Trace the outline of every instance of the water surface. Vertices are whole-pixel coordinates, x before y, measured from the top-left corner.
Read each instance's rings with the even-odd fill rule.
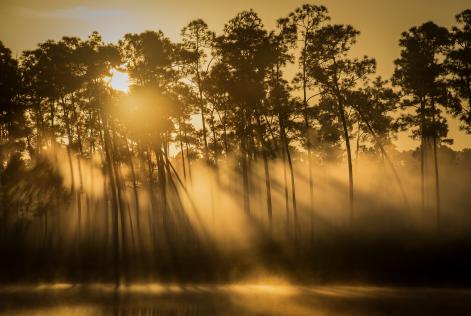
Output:
[[[459,289],[417,288],[395,288],[356,286],[320,286],[310,287],[300,286],[251,284],[237,285],[133,285],[116,291],[112,285],[85,285],[57,284],[53,285],[21,286],[2,287],[0,291],[0,315],[52,315],[77,316],[100,315],[157,315],[162,316],[251,315],[299,316],[310,315],[318,316],[345,315],[471,315],[471,291]]]

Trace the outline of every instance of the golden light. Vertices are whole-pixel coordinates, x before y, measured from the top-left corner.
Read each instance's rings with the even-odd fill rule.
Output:
[[[113,89],[126,93],[129,91],[129,83],[130,85],[129,79],[129,75],[116,69],[112,69],[110,77],[106,77],[105,79],[110,85]]]

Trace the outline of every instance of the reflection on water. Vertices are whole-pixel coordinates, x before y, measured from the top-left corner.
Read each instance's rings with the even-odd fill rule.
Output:
[[[100,285],[75,286],[67,284],[52,285],[4,287],[0,289],[0,315],[63,315],[67,316],[114,315],[204,316],[209,315],[266,315],[287,316],[320,315],[324,316],[335,315],[471,315],[471,291],[454,289],[396,288],[330,286],[312,287],[269,285],[232,285],[228,286],[206,285],[177,286],[173,285],[134,285],[115,291],[112,286]]]

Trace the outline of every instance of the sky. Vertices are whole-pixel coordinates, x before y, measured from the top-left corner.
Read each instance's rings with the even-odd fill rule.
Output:
[[[386,78],[390,77],[394,68],[393,62],[399,55],[398,42],[402,31],[430,20],[447,28],[454,24],[454,16],[463,10],[471,7],[471,0],[330,0],[318,1],[296,0],[134,0],[83,0],[0,0],[0,40],[18,56],[25,49],[32,49],[40,42],[50,39],[60,39],[63,35],[85,37],[97,30],[107,42],[117,42],[124,34],[160,29],[174,41],[178,41],[181,28],[193,19],[202,18],[214,32],[220,33],[225,23],[242,10],[253,8],[260,16],[268,29],[274,28],[276,19],[285,16],[304,3],[322,4],[327,7],[334,23],[349,23],[361,32],[352,54],[357,55],[366,55],[376,58],[378,74]],[[450,119],[450,137],[454,139],[453,148],[460,149],[471,146],[471,136],[459,131],[459,124],[456,120]],[[402,133],[396,143],[400,149],[409,149],[418,145]]]

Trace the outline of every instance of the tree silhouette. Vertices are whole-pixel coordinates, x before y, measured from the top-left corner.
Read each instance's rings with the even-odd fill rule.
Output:
[[[263,137],[259,122],[265,92],[264,81],[269,62],[267,58],[269,53],[269,43],[267,34],[260,19],[254,11],[243,11],[225,25],[224,34],[216,39],[216,47],[220,60],[228,66],[230,85],[229,95],[237,121],[233,121],[233,129],[238,140],[240,140],[239,147],[243,179],[244,205],[245,211],[250,215],[249,172],[249,159],[255,152],[255,133],[258,128],[258,136],[263,148]]]
[[[418,27],[411,28],[408,32],[404,32],[400,41],[401,51],[401,57],[395,61],[396,67],[393,82],[401,87],[404,95],[403,107],[411,107],[415,109],[415,114],[403,114],[401,121],[403,126],[419,128],[412,131],[413,136],[421,139],[421,187],[422,211],[425,215],[425,158],[428,142],[432,141],[433,154],[434,160],[436,209],[436,221],[438,226],[440,222],[440,201],[439,176],[437,150],[437,142],[441,142],[447,135],[448,130],[447,121],[441,114],[440,105],[445,106],[449,105],[449,94],[443,77],[446,71],[441,58],[449,44],[449,34],[447,29],[438,26],[432,22],[428,22]]]
[[[302,92],[302,97],[304,125],[304,131],[306,139],[306,144],[308,156],[309,172],[310,202],[311,212],[314,212],[314,193],[312,169],[312,162],[311,151],[313,134],[311,121],[312,111],[312,107],[310,107],[309,102],[314,95],[308,96],[309,89],[313,87],[312,78],[308,75],[309,51],[313,49],[311,42],[322,24],[330,19],[328,12],[326,7],[322,6],[308,4],[304,4],[289,14],[288,18],[278,20],[279,25],[282,27],[285,33],[293,33],[294,37],[294,42],[300,46],[299,66],[299,71],[294,79],[295,84],[301,86]]]
[[[355,88],[360,82],[365,80],[369,74],[373,73],[375,69],[375,61],[365,56],[361,59],[349,58],[347,54],[354,43],[359,32],[349,25],[329,25],[320,29],[313,35],[309,45],[311,49],[308,50],[308,74],[322,88],[322,93],[327,94],[335,98],[337,105],[337,112],[343,127],[343,131],[347,154],[349,174],[350,223],[352,223],[354,215],[354,195],[352,158],[350,142],[349,125],[353,123],[347,116],[346,111],[349,105],[347,98],[348,92]]]
[[[196,87],[201,115],[202,128],[204,147],[204,152],[206,161],[209,162],[209,155],[205,115],[206,109],[203,84],[206,72],[203,67],[209,67],[210,61],[208,65],[204,65],[208,63],[207,58],[208,51],[212,48],[215,36],[213,32],[209,31],[207,24],[203,20],[199,19],[190,22],[188,25],[183,28],[181,32],[182,38],[182,46],[186,51],[183,62],[188,65],[185,70],[190,76],[190,80]]]
[[[451,77],[448,83],[455,92],[457,96],[461,101],[458,106],[453,106],[453,111],[460,118],[463,123],[462,127],[467,133],[471,133],[471,10],[467,9],[456,16],[456,20],[459,25],[453,27],[451,36],[452,46],[447,53],[446,65]]]
[[[29,133],[24,114],[25,106],[22,97],[22,91],[20,74],[17,61],[11,57],[11,51],[0,42],[0,138],[1,154],[19,152],[25,149],[25,138]]]
[[[460,119],[464,130],[470,134],[470,9],[459,13],[451,31],[428,21],[403,33],[399,43],[401,52],[391,81],[373,77],[376,66],[374,58],[351,56],[359,31],[349,25],[330,24],[325,6],[305,4],[277,21],[275,29],[268,30],[254,10],[241,11],[226,23],[222,32],[216,36],[202,19],[195,19],[182,28],[180,40],[174,42],[160,30],[126,34],[116,44],[105,43],[97,31],[86,38],[69,37],[41,42],[33,49],[22,52],[17,60],[0,41],[0,246],[8,251],[7,259],[0,262],[20,276],[37,271],[38,278],[58,275],[54,267],[61,266],[74,282],[96,277],[119,285],[150,276],[163,282],[227,280],[263,260],[290,273],[307,272],[321,262],[324,242],[313,233],[343,239],[343,228],[335,219],[335,203],[343,211],[343,202],[347,200],[350,226],[345,235],[349,239],[365,223],[363,209],[370,210],[369,199],[401,209],[389,196],[384,200],[369,196],[363,176],[377,167],[390,169],[408,211],[408,191],[416,182],[400,177],[419,163],[411,153],[395,150],[393,140],[401,130],[420,140],[420,169],[421,207],[425,213],[427,153],[433,157],[437,227],[441,225],[441,199],[438,157],[452,160],[460,167],[468,161],[469,152],[456,152],[441,145],[449,143],[446,110]],[[246,235],[251,251],[238,252],[225,227]],[[112,75],[118,71],[129,75],[130,87],[126,93],[113,89]],[[374,183],[384,184],[384,195],[390,193],[387,172],[380,170]],[[348,184],[336,176],[345,160],[348,168]],[[337,191],[348,188],[348,197],[340,198]],[[329,251],[346,251],[328,244]]]

